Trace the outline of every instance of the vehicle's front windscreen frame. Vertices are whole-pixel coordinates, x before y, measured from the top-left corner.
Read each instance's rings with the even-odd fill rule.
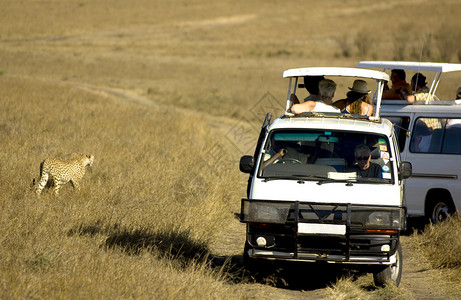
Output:
[[[302,180],[323,180],[343,182],[386,183],[391,184],[395,183],[393,164],[394,159],[389,138],[384,134],[356,131],[314,129],[298,129],[275,129],[270,132],[264,144],[259,163],[257,177],[268,180],[275,179]],[[370,150],[371,159],[369,161],[372,168],[367,171],[360,169],[359,163],[355,157],[355,147],[359,144],[366,144]],[[281,149],[286,149],[284,157],[280,157]],[[370,163],[379,164],[379,171],[377,166]]]

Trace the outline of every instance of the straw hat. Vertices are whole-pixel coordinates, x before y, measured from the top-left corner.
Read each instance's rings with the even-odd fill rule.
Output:
[[[366,81],[362,80],[355,80],[351,89],[351,87],[348,88],[353,92],[364,94],[367,94],[371,92],[372,91],[367,89],[367,85]]]

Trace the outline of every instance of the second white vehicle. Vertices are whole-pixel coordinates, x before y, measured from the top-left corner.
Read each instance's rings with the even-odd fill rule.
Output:
[[[382,101],[381,116],[390,120],[394,124],[402,159],[412,162],[413,172],[412,177],[405,180],[405,198],[409,217],[423,217],[436,224],[448,218],[461,209],[461,100],[453,100],[457,86],[452,86],[452,100],[448,99],[438,100],[437,93],[437,88],[442,77],[447,77],[446,73],[456,72],[461,76],[461,64],[417,62],[363,61],[358,64],[359,67],[373,68],[385,70],[398,69],[406,70],[408,78],[414,73],[422,73],[429,78],[433,78],[428,87],[427,99],[437,99],[433,101],[424,101],[412,103],[393,100]]]

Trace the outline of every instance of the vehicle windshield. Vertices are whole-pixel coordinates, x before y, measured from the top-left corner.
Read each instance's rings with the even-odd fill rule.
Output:
[[[300,180],[314,180],[320,183],[340,181],[345,182],[388,183],[394,182],[391,160],[393,159],[391,155],[388,138],[384,135],[345,131],[331,131],[306,129],[292,130],[283,129],[272,131],[267,140],[263,151],[258,176],[269,180],[281,179]]]

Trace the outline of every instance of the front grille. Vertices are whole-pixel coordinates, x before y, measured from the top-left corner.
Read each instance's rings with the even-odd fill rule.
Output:
[[[351,224],[351,214],[352,206],[348,204],[313,204],[295,202],[290,209],[285,224],[269,224],[247,223],[247,240],[254,249],[273,251],[279,253],[290,253],[290,257],[302,259],[308,257],[312,257],[316,260],[339,261],[343,262],[352,261],[356,258],[371,257],[377,258],[382,261],[389,260],[390,256],[394,254],[398,245],[399,235],[397,229],[394,234],[369,234],[362,224]],[[298,233],[298,225],[303,224],[319,224],[338,225],[345,229],[345,234]],[[256,241],[261,236],[267,241],[267,245],[260,247]]]
[[[332,223],[337,224],[347,224],[348,208],[347,204],[328,205],[322,204],[317,204],[299,203],[298,205],[294,205],[290,211],[288,216],[287,221],[298,221],[307,223],[312,222]]]

